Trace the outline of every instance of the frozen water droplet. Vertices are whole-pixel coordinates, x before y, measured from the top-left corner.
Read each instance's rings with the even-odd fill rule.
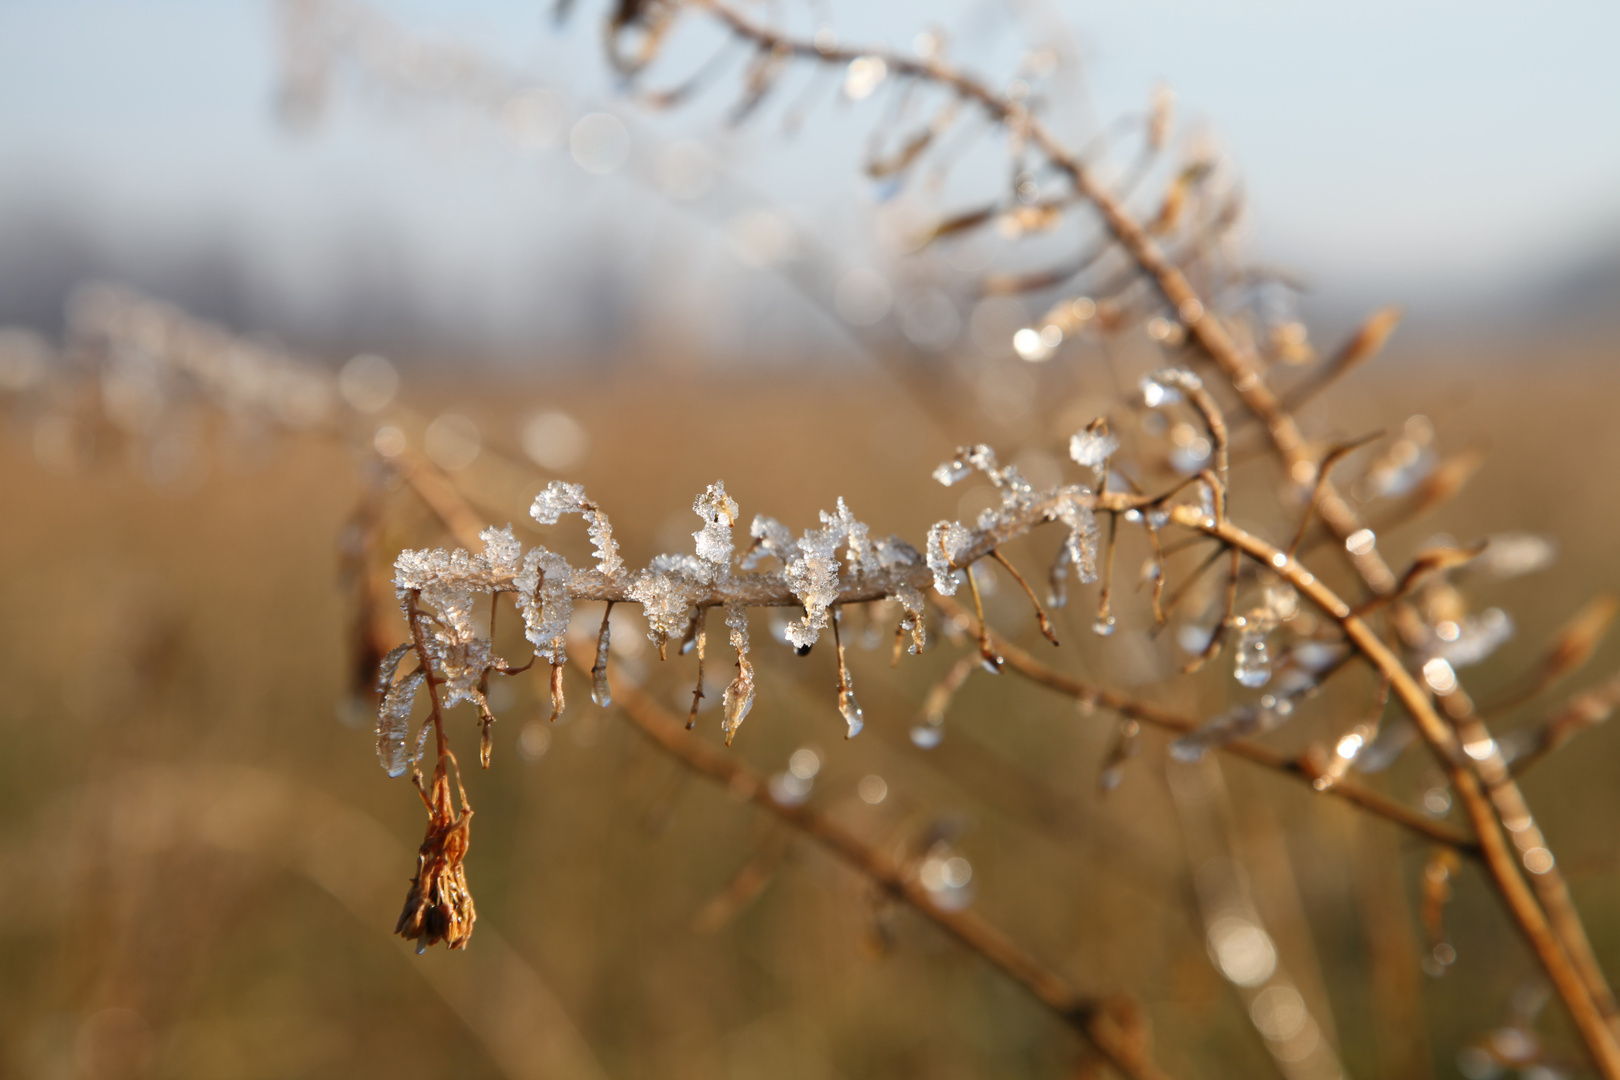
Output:
[[[1078,464],[1095,469],[1101,469],[1107,461],[1119,448],[1119,439],[1109,433],[1100,422],[1073,435],[1070,441],[1070,456]]]
[[[1266,685],[1271,677],[1271,665],[1264,632],[1246,628],[1239,636],[1234,665],[1234,675],[1238,682],[1247,687],[1256,688]]]
[[[1169,748],[1169,754],[1176,761],[1189,764],[1198,762],[1204,756],[1205,746],[1203,742],[1189,736],[1184,736],[1173,741]]]
[[[847,725],[848,729],[846,737],[851,739],[860,734],[864,727],[864,714],[852,691],[846,690],[841,691],[839,697],[839,710]]]
[[[1111,636],[1114,632],[1116,628],[1116,620],[1112,613],[1095,621],[1092,628],[1095,634],[1099,636],[1106,637]]]
[[[751,668],[741,673],[727,688],[724,693],[724,731],[729,739],[740,726],[751,708],[754,698],[754,689]]]
[[[408,762],[406,747],[410,715],[420,687],[426,677],[418,670],[389,688],[379,707],[377,727],[377,748],[381,764],[389,777],[399,777],[405,773]]]
[[[592,677],[591,694],[593,703],[600,707],[605,708],[611,705],[611,695],[608,680],[608,664],[611,645],[610,636],[612,625],[605,615],[598,640],[595,661],[591,673]]]
[[[942,727],[928,724],[920,724],[913,727],[910,732],[910,739],[915,746],[921,749],[927,750],[935,748],[942,742],[944,733]]]

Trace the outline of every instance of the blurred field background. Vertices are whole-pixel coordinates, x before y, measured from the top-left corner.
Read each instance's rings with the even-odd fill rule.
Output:
[[[481,916],[468,952],[418,955],[391,934],[422,827],[419,802],[377,768],[370,717],[351,702],[351,596],[340,579],[341,548],[367,472],[352,439],[239,431],[204,414],[185,468],[157,473],[140,445],[109,428],[85,432],[66,453],[39,438],[39,411],[18,398],[0,430],[0,658],[4,864],[12,916],[0,924],[0,1073],[22,1077],[707,1077],[752,1078],[1072,1076],[1080,1058],[1072,1035],[983,963],[810,846],[662,756],[570,676],[568,714],[551,728],[542,680],[519,679],[499,704],[494,769],[467,773],[476,818],[469,874]],[[1453,1076],[1459,1052],[1538,995],[1535,966],[1471,866],[1446,914],[1457,963],[1439,979],[1419,972],[1418,887],[1426,849],[1392,827],[1237,761],[1167,775],[1163,738],[1151,731],[1118,792],[1096,791],[1114,720],[1007,676],[972,675],[931,751],[910,741],[922,698],[961,650],[947,643],[890,671],[886,627],[852,655],[869,730],[848,743],[834,705],[830,649],[799,659],[756,634],[762,696],[732,750],[767,775],[812,770],[811,803],[896,853],[942,839],[973,868],[964,898],[1085,990],[1129,990],[1145,1004],[1162,1064],[1175,1075],[1241,1075],[1272,1067],[1240,1004],[1210,964],[1193,896],[1201,847],[1166,786],[1190,783],[1197,814],[1229,820],[1267,925],[1350,1075]],[[702,274],[681,327],[716,320],[718,339],[666,333],[669,295],[638,292],[610,273],[577,286],[612,334],[479,340],[465,315],[389,337],[377,328],[411,303],[405,289],[351,322],[299,318],[204,288],[208,274],[166,274],[158,259],[144,281],[241,330],[279,333],[336,368],[357,348],[389,349],[405,374],[402,401],[423,421],[448,413],[473,421],[483,450],[451,471],[486,519],[580,556],[583,530],[533,528],[527,503],[549,478],[581,481],[609,514],[632,565],[689,543],[691,496],[719,477],[743,508],[802,529],[841,495],[874,530],[918,540],[932,522],[977,511],[989,489],[940,489],[927,474],[961,442],[992,441],[1038,482],[1060,476],[1064,441],[1158,356],[1140,340],[1109,361],[1028,376],[1023,409],[987,406],[984,384],[950,383],[932,407],[844,347],[754,267]],[[1487,463],[1449,507],[1380,539],[1396,566],[1439,532],[1462,541],[1522,529],[1557,538],[1554,569],[1486,588],[1479,600],[1511,612],[1518,634],[1470,679],[1482,696],[1513,683],[1566,618],[1597,591],[1619,587],[1620,370],[1612,332],[1616,281],[1596,227],[1553,270],[1415,298],[1418,330],[1306,414],[1343,436],[1431,417],[1444,449],[1488,448]],[[1525,781],[1608,969],[1620,971],[1620,856],[1615,731],[1599,727]],[[992,624],[1065,670],[1204,716],[1226,699],[1226,671],[1162,682],[1180,658],[1169,639],[1153,642],[1133,583],[1143,552],[1128,547],[1120,558],[1120,634],[1091,635],[1093,589],[1077,590],[1051,651],[1005,576],[988,602]],[[142,255],[54,257],[0,257],[0,311],[54,337],[67,288],[84,276],[142,269]],[[691,657],[660,663],[627,610],[613,661],[679,713],[691,698]],[[1294,752],[1358,719],[1373,689],[1363,674],[1264,740]],[[384,549],[446,544],[443,527],[406,488],[385,494]],[[584,438],[560,469],[535,464],[523,432],[540,413],[570,417]],[[1359,265],[1309,300],[1332,326],[1373,270]],[[16,232],[38,162],[0,149]],[[1414,803],[1430,782],[1415,751],[1379,783]],[[1607,643],[1567,690],[1595,684],[1620,666],[1620,643]],[[1282,540],[1293,524],[1258,499],[1254,528]],[[1013,556],[1029,569],[1045,564],[1056,539],[1032,537]],[[1554,1008],[1544,1024],[1554,1055],[1579,1071]],[[1281,482],[1268,459],[1241,466],[1262,496]],[[473,760],[473,723],[453,724],[462,760]],[[664,265],[680,266],[685,234],[674,227]],[[1508,714],[1502,729],[1540,717],[1533,706]],[[611,239],[611,209],[591,218]]]
[[[1073,1056],[1070,1037],[988,969],[903,911],[892,914],[894,949],[875,956],[872,901],[857,878],[665,760],[572,682],[570,714],[543,738],[544,687],[523,679],[497,730],[496,768],[469,779],[478,816],[471,873],[482,916],[469,953],[416,957],[390,931],[421,822],[415,799],[376,768],[368,718],[346,711],[346,599],[337,591],[336,541],[358,495],[345,449],[290,440],[258,460],[233,462],[226,442],[208,479],[180,498],[151,488],[110,447],[71,477],[45,471],[15,432],[3,444],[10,525],[3,533],[7,735],[4,793],[14,917],[6,923],[5,1040],[17,1076],[543,1075],[531,1063],[572,1043],[607,1076],[971,1076],[1008,1068],[1061,1076]],[[847,743],[829,697],[830,659],[765,648],[761,700],[734,752],[773,774],[803,745],[825,756],[812,797],[871,837],[898,844],[943,824],[972,863],[975,904],[1088,987],[1130,986],[1149,1004],[1165,1060],[1264,1067],[1230,995],[1209,968],[1188,897],[1190,871],[1158,771],[1160,737],[1106,801],[1094,787],[1112,725],[1007,677],[971,679],[933,752],[906,741],[922,693],[947,662],[935,652],[889,673],[884,645],[854,658],[871,730]],[[616,506],[666,508],[678,531],[690,491],[719,475],[745,507],[801,521],[841,492],[877,526],[913,535],[957,500],[925,478],[950,445],[876,381],[852,405],[847,383],[638,380],[550,386],[530,399],[578,417],[601,447],[572,473]],[[1522,628],[1479,683],[1505,682],[1592,589],[1612,585],[1620,438],[1606,422],[1617,389],[1610,372],[1571,364],[1550,376],[1502,370],[1487,379],[1399,372],[1397,355],[1348,389],[1370,422],[1393,396],[1434,413],[1450,441],[1491,445],[1491,461],[1450,510],[1386,542],[1413,545],[1438,528],[1466,538],[1529,522],[1561,539],[1560,567],[1493,592]],[[1401,1053],[1382,1010],[1363,890],[1381,889],[1379,904],[1411,904],[1423,848],[1296,786],[1236,763],[1223,766],[1246,841],[1281,877],[1262,884],[1283,949],[1319,957],[1347,1065],[1370,1074]],[[1529,788],[1563,854],[1603,956],[1620,951],[1612,737],[1602,729],[1532,777]],[[1464,1042],[1533,975],[1491,898],[1472,882],[1449,913],[1459,959],[1447,977],[1411,981],[1436,1046]],[[1108,682],[1144,682],[1168,664],[1141,634],[1142,613],[1122,604],[1127,631],[1106,642],[1083,633],[1090,614],[1079,604],[1062,615],[1063,667]],[[480,406],[513,390],[459,382],[430,397],[482,418],[490,439],[512,438],[521,415]],[[689,695],[690,657],[660,665],[637,635],[616,662],[640,669],[673,709]],[[703,913],[762,849],[772,877],[758,898],[711,931]],[[1294,749],[1347,723],[1359,705],[1318,709],[1270,738]],[[437,526],[401,491],[392,545],[438,543]],[[1041,645],[1020,602],[1002,591],[992,614],[1030,648]],[[629,556],[656,550],[643,515],[618,513]],[[780,443],[817,445],[780,485]],[[1199,679],[1148,692],[1197,709]],[[888,796],[874,807],[855,796],[865,776],[882,776]],[[1379,857],[1399,849],[1401,877],[1368,880]],[[1584,468],[1568,468],[1566,431],[1583,431]],[[522,522],[524,494],[489,516]],[[675,442],[684,452],[664,468],[650,454]],[[1420,780],[1403,773],[1391,789],[1415,799]],[[1603,674],[1620,656],[1611,645],[1591,667]]]

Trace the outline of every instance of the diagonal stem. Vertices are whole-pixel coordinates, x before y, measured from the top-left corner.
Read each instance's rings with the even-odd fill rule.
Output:
[[[1084,1037],[1128,1080],[1168,1080],[1149,1055],[1134,1015],[1135,1006],[1120,998],[1098,998],[1081,995],[1061,976],[1049,969],[994,925],[970,909],[947,911],[938,906],[910,868],[895,862],[841,824],[805,805],[788,805],[773,798],[764,779],[731,754],[686,732],[683,724],[639,688],[613,673],[613,698],[631,724],[656,745],[691,770],[739,794],[810,839],[895,898],[902,901],[1003,972]]]

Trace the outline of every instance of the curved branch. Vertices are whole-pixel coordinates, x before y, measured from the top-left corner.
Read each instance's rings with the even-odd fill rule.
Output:
[[[764,779],[732,755],[687,733],[683,725],[637,686],[612,673],[612,697],[627,719],[647,738],[686,767],[742,796],[820,845],[833,856],[924,916],[1008,976],[1087,1040],[1129,1080],[1166,1080],[1166,1076],[1150,1057],[1134,1004],[1121,997],[1099,998],[1082,995],[1004,933],[972,910],[948,910],[938,907],[911,867],[895,863],[853,832],[807,806],[777,802]]]
[[[1119,715],[1167,731],[1184,734],[1197,730],[1199,722],[1120,692],[1088,684],[1041,663],[1029,653],[992,631],[989,637],[1009,668],[1038,684],[1079,700],[1090,701]],[[1431,818],[1382,793],[1352,781],[1341,780],[1323,791],[1404,828],[1426,841],[1445,845],[1475,858],[1482,854],[1478,843],[1458,829]],[[1309,784],[1318,777],[1303,757],[1291,757],[1255,743],[1238,741],[1221,745],[1215,749]],[[972,620],[972,615],[951,600],[933,596],[932,601],[950,616]]]
[[[1584,930],[1574,940],[1568,935],[1579,926],[1578,916],[1567,902],[1559,911],[1560,920],[1574,920],[1574,926],[1557,927],[1542,906],[1563,891],[1562,878],[1550,878],[1554,864],[1546,849],[1539,846],[1517,857],[1502,814],[1491,796],[1504,788],[1494,785],[1491,795],[1472,765],[1501,756],[1489,736],[1464,743],[1454,725],[1441,717],[1432,698],[1379,635],[1336,594],[1282,550],[1227,522],[1217,522],[1184,505],[1171,515],[1176,524],[1206,533],[1272,569],[1339,626],[1351,643],[1389,683],[1448,776],[1474,828],[1489,877],[1571,1015],[1603,1076],[1620,1079],[1620,1044],[1601,1007],[1601,994],[1580,956]],[[1533,892],[1520,865],[1534,877],[1544,879]],[[1532,856],[1538,850],[1546,861]]]

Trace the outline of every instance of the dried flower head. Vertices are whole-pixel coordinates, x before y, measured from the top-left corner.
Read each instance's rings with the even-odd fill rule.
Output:
[[[452,950],[466,947],[476,920],[475,905],[466,879],[464,863],[470,844],[470,819],[473,812],[463,804],[460,815],[452,808],[447,771],[442,756],[435,770],[430,794],[423,795],[429,811],[429,824],[419,852],[417,872],[413,878],[395,932],[401,936],[416,941],[418,953],[443,940]]]

